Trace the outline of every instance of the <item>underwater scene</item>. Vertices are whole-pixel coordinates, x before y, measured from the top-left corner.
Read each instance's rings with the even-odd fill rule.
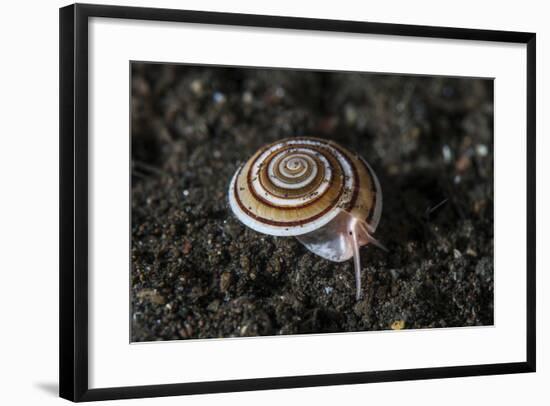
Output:
[[[435,328],[493,325],[493,79],[434,76],[131,62],[131,226],[130,313],[132,342]]]

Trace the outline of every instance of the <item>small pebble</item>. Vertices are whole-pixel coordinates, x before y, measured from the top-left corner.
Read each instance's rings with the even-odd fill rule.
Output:
[[[218,300],[214,300],[207,306],[207,310],[211,312],[217,312],[217,309],[218,311],[220,305],[220,301]]]
[[[187,334],[187,337],[189,337],[193,336],[194,330],[192,326],[188,323],[185,323],[184,327]]]
[[[358,114],[356,109],[351,105],[346,105],[344,113],[347,125],[352,125],[356,122]]]
[[[284,97],[286,93],[283,87],[277,87],[275,91],[275,96],[279,98],[283,98]]]
[[[222,104],[225,102],[226,98],[224,94],[220,92],[214,92],[213,97],[213,101],[217,104]]]
[[[253,101],[253,96],[251,92],[249,91],[247,91],[243,93],[242,99],[245,104],[251,104]]]
[[[152,303],[154,304],[161,305],[165,303],[165,298],[161,295],[158,293],[156,289],[143,289],[138,292],[137,291],[136,297],[141,300],[147,300]]]
[[[220,289],[224,294],[228,290],[231,284],[231,280],[232,278],[231,273],[227,272],[223,272],[220,278]]]
[[[452,157],[452,153],[450,148],[448,145],[444,145],[442,148],[442,152],[443,158],[446,163],[448,163],[451,161]]]
[[[394,321],[391,325],[391,329],[394,330],[401,330],[405,328],[405,321],[401,319]]]
[[[471,165],[471,161],[469,156],[466,153],[459,158],[455,164],[455,167],[458,172],[463,172],[467,170]]]
[[[198,96],[202,94],[203,88],[202,82],[200,80],[196,79],[192,81],[190,86],[193,93]]]
[[[478,144],[476,147],[476,152],[478,156],[483,157],[487,156],[488,154],[488,150],[487,146],[482,144]]]
[[[192,246],[192,244],[190,242],[186,240],[183,245],[183,252],[186,256],[187,255],[191,252]]]
[[[248,272],[250,269],[250,259],[246,256],[241,256],[240,260],[240,264],[243,270],[243,271]]]

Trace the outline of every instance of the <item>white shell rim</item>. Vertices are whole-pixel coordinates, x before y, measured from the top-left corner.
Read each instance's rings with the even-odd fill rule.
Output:
[[[379,181],[375,173],[369,163],[363,158],[359,156],[360,160],[365,164],[368,169],[371,176],[373,178],[376,196],[375,194],[375,204],[373,214],[369,226],[374,230],[376,230],[380,220],[382,212],[383,198]]]

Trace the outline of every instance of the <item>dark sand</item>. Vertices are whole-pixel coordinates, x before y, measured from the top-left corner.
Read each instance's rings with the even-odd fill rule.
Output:
[[[346,73],[323,73],[274,70],[204,68],[134,63],[132,75],[132,192],[131,341],[139,341],[378,330],[398,327],[415,328],[492,325],[493,318],[493,81],[481,80]],[[307,251],[296,239],[267,236],[246,228],[231,213],[225,196],[234,171],[262,145],[282,138],[305,135],[331,139],[360,154],[370,163],[380,179],[384,200],[383,215],[375,236],[389,248],[389,254],[372,246],[361,248],[363,299],[357,303],[352,261],[334,264]]]

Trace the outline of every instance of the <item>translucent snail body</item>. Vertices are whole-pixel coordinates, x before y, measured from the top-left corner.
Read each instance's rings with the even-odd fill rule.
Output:
[[[361,296],[359,247],[371,243],[381,246],[372,236],[380,219],[382,207],[382,192],[376,175],[366,161],[333,142],[315,138],[293,138],[280,141],[261,148],[234,174],[229,187],[229,203],[236,216],[247,226],[261,233],[277,236],[294,236],[312,252],[330,261],[341,262],[354,257],[357,300]]]

